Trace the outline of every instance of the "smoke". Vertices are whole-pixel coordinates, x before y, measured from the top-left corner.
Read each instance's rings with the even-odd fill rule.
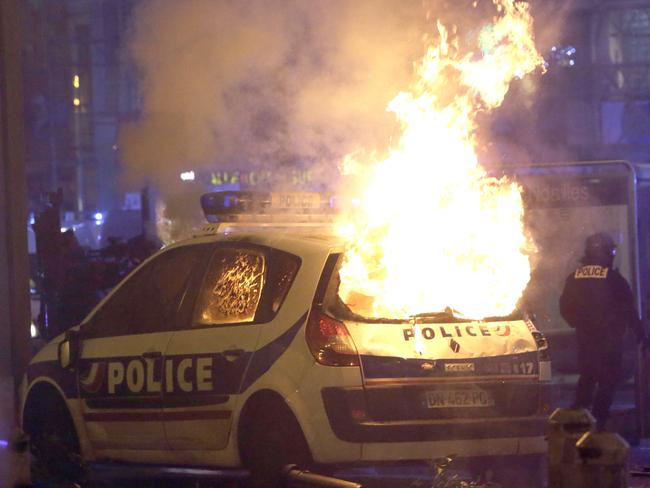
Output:
[[[412,80],[413,64],[424,52],[423,34],[428,27],[422,2],[414,0],[335,0],[312,2],[296,0],[145,0],[136,10],[127,51],[139,73],[143,104],[140,120],[122,126],[120,144],[129,182],[151,181],[163,188],[178,181],[179,172],[189,169],[219,169],[223,168],[280,170],[295,167],[310,167],[326,185],[335,173],[337,164],[345,154],[360,149],[385,147],[396,128],[393,116],[385,111],[386,104]]]
[[[126,186],[154,185],[167,203],[166,217],[183,222],[197,217],[196,195],[204,190],[201,184],[180,184],[179,175],[182,171],[259,170],[280,176],[275,188],[292,169],[309,169],[320,190],[337,190],[339,164],[352,152],[357,160],[378,159],[399,130],[393,114],[386,111],[387,103],[414,81],[414,64],[421,59],[432,36],[437,36],[436,19],[448,26],[457,25],[460,45],[469,50],[475,49],[480,30],[495,14],[493,2],[482,0],[473,9],[473,0],[338,0],[309,1],[289,0],[142,0],[135,9],[126,54],[137,70],[142,104],[140,118],[122,125],[119,142]],[[524,115],[501,118],[510,124],[502,129],[484,131],[486,137],[480,137],[483,161],[524,161],[529,159],[546,160],[546,145],[537,141],[529,110],[522,110],[521,99],[528,103],[536,97],[534,86],[517,97],[511,113]],[[537,35],[545,46],[553,43],[562,27],[543,2],[534,2],[534,14],[543,19]]]
[[[592,155],[585,151],[585,146],[592,145],[582,140],[575,144],[576,134],[587,133],[592,130],[594,113],[575,97],[566,96],[558,97],[552,93],[560,89],[557,81],[558,73],[567,69],[551,66],[545,74],[538,72],[511,83],[509,92],[502,105],[492,113],[483,117],[479,125],[479,157],[485,167],[500,166],[506,164],[524,165],[530,163],[562,162],[593,159]],[[534,23],[535,47],[547,60],[553,46],[574,45],[582,58],[577,62],[584,65],[589,62],[589,53],[586,16],[577,0],[550,1],[546,0],[531,0],[531,13]],[[560,115],[568,103],[567,116]]]

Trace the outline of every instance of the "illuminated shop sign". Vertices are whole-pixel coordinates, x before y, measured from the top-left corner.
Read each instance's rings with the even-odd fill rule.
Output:
[[[252,187],[281,182],[287,182],[293,185],[299,185],[308,184],[313,181],[311,171],[309,170],[300,170],[296,169],[289,172],[283,171],[256,170],[248,171],[230,170],[216,171],[210,172],[210,183],[215,186],[240,184],[248,187]]]

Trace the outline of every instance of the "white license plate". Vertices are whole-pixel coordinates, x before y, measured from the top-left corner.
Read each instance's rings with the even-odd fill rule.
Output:
[[[474,388],[470,389],[450,389],[430,391],[426,392],[426,400],[428,408],[443,408],[466,407],[487,407],[494,406],[495,402],[493,396],[488,392],[479,388]]]

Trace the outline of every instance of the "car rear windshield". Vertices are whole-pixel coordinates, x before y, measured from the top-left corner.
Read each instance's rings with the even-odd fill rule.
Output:
[[[373,297],[359,294],[355,295],[354,302],[350,301],[346,302],[339,296],[340,278],[339,271],[344,259],[341,253],[329,279],[328,285],[323,302],[323,308],[325,312],[334,317],[344,320],[373,323],[405,323],[413,320],[414,318],[423,323],[440,323],[473,322],[475,319],[465,317],[450,308],[443,310],[434,310],[413,316],[397,317],[380,317],[372,316],[372,307]],[[481,319],[481,321],[488,322],[518,320],[522,318],[520,310],[515,310],[508,316],[489,317]]]

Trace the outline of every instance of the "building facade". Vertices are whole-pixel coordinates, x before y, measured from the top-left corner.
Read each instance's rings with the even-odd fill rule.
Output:
[[[120,121],[137,117],[140,105],[135,76],[121,49],[135,0],[30,0],[23,3],[23,33],[27,159],[27,172],[30,207],[35,210],[45,193],[62,187],[64,194],[64,211],[74,214],[75,219],[122,206],[122,199],[115,185],[119,167],[119,153],[117,145],[117,132]]]

